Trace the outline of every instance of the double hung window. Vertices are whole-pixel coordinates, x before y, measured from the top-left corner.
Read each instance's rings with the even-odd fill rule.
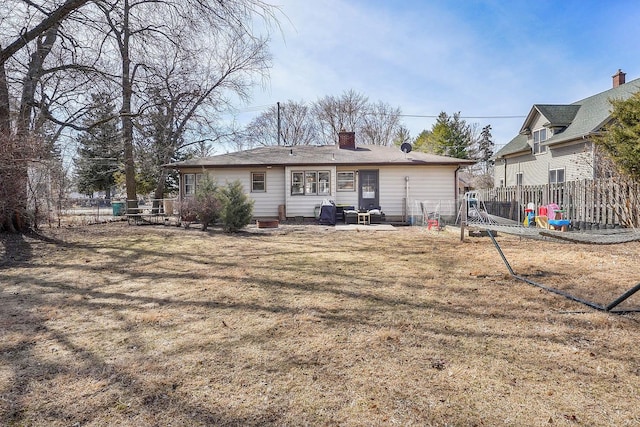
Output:
[[[203,178],[203,174],[201,173],[196,174],[190,173],[192,174],[184,174],[183,177],[184,182],[183,187],[184,196],[192,196],[196,193],[198,185]]]
[[[553,169],[549,170],[549,183],[552,184],[556,184],[565,182],[565,170],[563,169]]]
[[[355,172],[351,171],[346,171],[342,172],[337,172],[337,191],[355,191]]]
[[[183,188],[185,197],[186,196],[191,196],[195,194],[196,186],[195,174],[185,174],[183,175],[184,179],[184,188]]]
[[[547,128],[543,128],[533,132],[533,153],[538,154],[546,152],[547,147],[541,143],[548,139],[547,134]]]
[[[266,172],[251,172],[251,192],[266,192]]]

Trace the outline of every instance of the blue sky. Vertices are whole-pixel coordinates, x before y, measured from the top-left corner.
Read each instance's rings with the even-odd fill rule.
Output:
[[[441,110],[451,114],[459,111],[468,122],[492,126],[494,139],[498,146],[506,144],[519,130],[524,118],[499,118],[503,116],[526,116],[534,103],[570,103],[610,88],[613,74],[620,68],[627,73],[627,82],[640,76],[640,1],[600,1],[436,0],[426,1],[392,0],[274,0],[285,16],[280,18],[281,31],[272,35],[273,68],[265,88],[256,88],[249,106],[271,105],[289,100],[311,102],[328,95],[339,95],[351,89],[367,96],[373,102],[382,101],[399,108],[404,115],[436,116]],[[435,119],[428,117],[402,117],[414,138],[422,130],[431,128]]]

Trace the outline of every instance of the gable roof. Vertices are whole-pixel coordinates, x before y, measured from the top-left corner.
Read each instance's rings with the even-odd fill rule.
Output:
[[[543,126],[550,127],[567,126],[571,124],[580,108],[580,105],[538,105],[537,108],[541,115],[550,121]]]
[[[231,167],[284,166],[317,166],[336,165],[340,166],[357,165],[404,165],[408,166],[425,165],[465,165],[475,163],[471,160],[467,160],[413,151],[406,154],[396,147],[376,146],[371,145],[359,146],[355,149],[342,149],[337,145],[325,145],[321,146],[305,145],[297,146],[276,146],[262,147],[236,152],[188,160],[169,164],[164,166],[176,169],[192,167],[216,168]]]
[[[534,104],[521,129],[521,134],[514,138],[493,156],[498,158],[513,154],[529,151],[532,149],[527,142],[527,135],[523,133],[538,112],[548,120],[544,127],[567,127],[544,142],[546,146],[582,139],[599,130],[609,119],[611,112],[610,99],[627,99],[634,93],[640,91],[640,78],[639,78],[568,105]]]

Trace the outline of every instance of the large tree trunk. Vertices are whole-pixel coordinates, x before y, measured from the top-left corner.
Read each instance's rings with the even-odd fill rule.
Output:
[[[0,229],[12,232],[22,232],[34,225],[28,209],[28,169],[30,160],[41,157],[41,153],[34,138],[30,138],[31,124],[35,102],[36,87],[40,80],[45,59],[49,54],[56,40],[59,25],[53,25],[46,32],[43,37],[36,39],[36,48],[30,58],[27,73],[24,78],[19,112],[16,123],[16,135],[11,135],[9,125],[5,126],[2,133],[7,138],[3,141],[2,172],[0,172],[0,180],[3,184],[0,196],[3,202]],[[6,76],[0,75],[0,85]],[[6,81],[2,90],[7,90]],[[0,94],[0,98],[4,98],[5,94]]]
[[[3,132],[0,138],[0,231],[19,232],[28,228],[26,204],[27,190],[27,175],[24,160],[16,157],[20,151],[16,137],[9,132]]]
[[[165,182],[167,174],[166,170],[162,167],[154,193],[153,207],[152,209],[153,213],[160,213],[160,204],[164,198]]]
[[[3,139],[9,137],[11,131],[10,118],[10,102],[9,95],[7,77],[6,79],[5,61],[0,61],[0,135]]]
[[[14,152],[15,138],[12,137],[11,132],[10,110],[8,84],[6,77],[5,64],[3,60],[0,64],[0,231],[16,231],[15,216],[15,184],[14,171],[13,167],[15,163],[14,156]],[[26,181],[24,189],[26,190]]]
[[[51,41],[50,36],[55,40],[55,33],[51,28],[57,29],[60,24],[70,13],[88,3],[91,0],[67,0],[47,13],[45,18],[31,29],[26,29],[16,36],[13,42],[0,49],[0,231],[8,231],[15,232],[26,231],[29,227],[27,207],[27,186],[28,180],[27,161],[29,157],[27,147],[29,125],[34,104],[33,99],[35,88],[39,80],[44,60],[49,51],[51,46],[47,46],[47,41]],[[17,122],[16,133],[12,133],[9,88],[6,73],[6,61],[13,57],[20,50],[43,34],[48,34],[44,43],[38,43],[36,53],[30,58],[29,72],[24,81],[25,86]]]
[[[8,88],[4,66],[0,67],[0,128],[2,132],[2,152],[0,170],[0,230],[15,232],[25,231],[32,225],[30,219],[28,211],[28,164],[31,159],[38,156],[38,151],[32,146],[33,142],[29,137],[31,120],[35,102],[35,95],[37,84],[40,79],[44,62],[52,47],[55,42],[59,25],[54,25],[48,29],[44,38],[37,40],[36,49],[30,58],[27,74],[23,80],[23,87],[19,112],[16,124],[16,134],[12,136],[10,126],[10,113],[8,101]]]
[[[137,213],[137,199],[133,145],[133,122],[131,109],[133,88],[130,53],[130,37],[131,35],[129,25],[130,7],[129,0],[124,0],[124,17],[121,49],[122,69],[122,99],[121,117],[125,166],[125,178],[127,201],[127,207],[128,213]]]

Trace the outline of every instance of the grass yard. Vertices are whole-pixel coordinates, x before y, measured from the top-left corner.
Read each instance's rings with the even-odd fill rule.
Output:
[[[252,229],[237,235],[161,226],[129,226],[117,223],[46,231],[39,236],[0,236],[0,426],[255,426],[259,425],[424,426],[636,426],[640,424],[640,314],[617,315],[602,313],[511,278],[489,238],[467,238],[461,243],[458,233],[426,231],[415,227],[386,232],[340,231],[324,226],[284,226],[274,230]],[[502,235],[498,239],[516,273],[605,305],[640,281],[638,242],[609,246],[591,246],[531,240]],[[635,295],[624,306],[640,308],[640,295]]]

